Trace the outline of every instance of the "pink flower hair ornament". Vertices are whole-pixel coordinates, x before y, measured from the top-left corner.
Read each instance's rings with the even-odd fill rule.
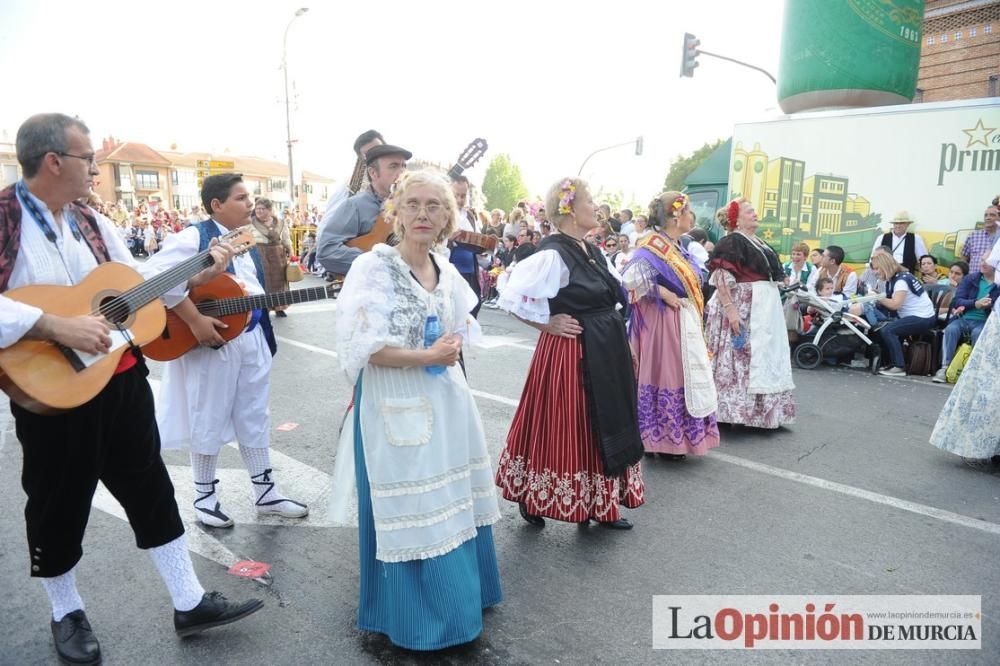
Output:
[[[576,186],[571,179],[568,178],[560,183],[560,187],[561,193],[559,201],[558,212],[561,215],[567,215],[572,213],[572,204],[574,200],[576,191]]]

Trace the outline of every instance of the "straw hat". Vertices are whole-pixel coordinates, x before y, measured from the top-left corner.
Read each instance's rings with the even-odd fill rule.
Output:
[[[892,224],[903,223],[908,225],[913,223],[915,221],[907,211],[903,210],[898,212],[892,220]]]

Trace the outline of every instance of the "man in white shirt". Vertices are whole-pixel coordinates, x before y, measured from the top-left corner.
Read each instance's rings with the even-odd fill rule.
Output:
[[[183,636],[237,620],[261,608],[261,600],[232,604],[217,593],[205,593],[193,569],[170,478],[162,461],[152,393],[146,378],[148,372],[137,348],[125,351],[111,380],[94,398],[79,407],[44,416],[12,402],[11,408],[23,453],[22,484],[28,499],[24,510],[31,575],[40,579],[52,606],[51,628],[57,653],[64,663],[99,664],[101,653],[76,586],[75,569],[83,553],[81,545],[98,481],[102,482],[124,508],[139,547],[149,552],[173,599],[175,632]],[[99,172],[87,125],[60,113],[32,115],[18,130],[16,148],[24,179],[0,192],[0,247],[6,248],[0,260],[0,292],[32,285],[78,285],[105,261],[135,264],[109,221],[78,201],[88,195]],[[113,343],[108,322],[101,315],[58,316],[21,302],[13,295],[0,295],[0,347],[7,349],[23,340],[49,340],[64,346],[67,356],[109,354]],[[216,243],[210,250],[214,265],[191,279],[188,286],[200,284],[218,275],[234,254],[231,246]],[[120,589],[123,601],[129,603],[128,589]]]
[[[919,258],[928,254],[924,240],[918,235],[909,231],[909,227],[914,221],[911,215],[906,211],[899,211],[892,221],[892,231],[876,237],[872,248],[872,252],[880,245],[891,247],[891,253],[898,263],[904,266],[913,274],[917,273]]]

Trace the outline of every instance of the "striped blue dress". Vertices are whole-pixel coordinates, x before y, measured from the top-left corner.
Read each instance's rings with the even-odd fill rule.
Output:
[[[393,563],[380,562],[376,558],[376,533],[363,446],[360,413],[362,382],[360,377],[356,386],[354,415],[355,467],[358,495],[360,574],[360,596],[357,627],[361,630],[385,634],[395,645],[411,650],[430,651],[470,642],[482,632],[482,610],[501,602],[502,594],[491,525],[477,528],[477,536],[444,555],[434,558]]]

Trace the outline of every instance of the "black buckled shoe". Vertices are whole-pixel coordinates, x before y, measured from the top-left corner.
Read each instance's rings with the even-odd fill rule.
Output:
[[[94,634],[84,611],[80,609],[72,612],[63,617],[59,622],[51,621],[51,628],[55,646],[59,659],[63,664],[86,665],[101,664],[101,655],[99,643]]]
[[[181,638],[198,633],[211,628],[231,623],[250,615],[263,607],[263,600],[253,599],[238,604],[230,602],[219,592],[209,592],[204,595],[200,604],[190,611],[174,611],[174,618],[175,631]]]
[[[522,518],[531,525],[539,527],[544,527],[545,521],[543,517],[528,513],[527,507],[525,503],[521,502],[519,505],[519,512]]]

